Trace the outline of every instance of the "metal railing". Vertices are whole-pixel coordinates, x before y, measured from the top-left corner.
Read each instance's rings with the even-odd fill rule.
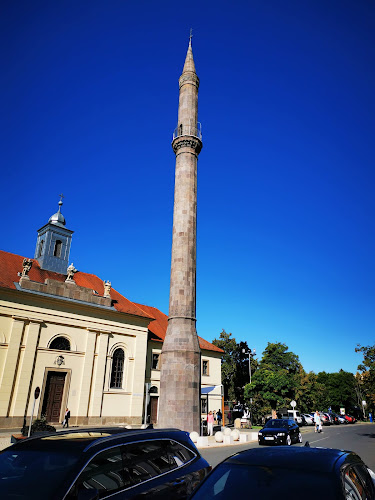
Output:
[[[173,134],[173,140],[177,138],[177,137],[186,136],[191,136],[196,137],[202,140],[201,122],[197,122],[197,126],[187,125],[180,124],[174,131]]]

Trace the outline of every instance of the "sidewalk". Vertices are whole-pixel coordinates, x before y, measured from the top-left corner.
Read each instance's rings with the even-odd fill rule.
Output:
[[[233,442],[216,442],[215,436],[204,436],[199,439],[202,440],[197,442],[199,443],[195,443],[198,449],[204,449],[216,447],[221,447],[241,445],[252,442],[258,442],[258,430],[248,429],[237,429],[240,434],[240,438],[238,441],[230,440]]]
[[[207,440],[207,445],[197,445],[197,449],[205,448],[232,446],[241,444],[245,444],[247,442],[257,441],[258,430],[255,431],[251,429],[238,429],[241,434],[248,434],[247,441],[234,441],[230,444],[220,443],[216,442],[214,436],[204,436]],[[20,428],[0,429],[0,450],[1,450],[11,445],[11,438],[13,434],[20,434]],[[75,425],[69,427],[69,429],[76,430],[78,429],[93,428],[93,426],[73,426]],[[57,432],[68,429],[63,429],[61,424],[55,425]],[[101,428],[112,427],[114,426],[108,425],[97,425],[96,428]],[[140,428],[140,426],[133,426],[133,429]]]

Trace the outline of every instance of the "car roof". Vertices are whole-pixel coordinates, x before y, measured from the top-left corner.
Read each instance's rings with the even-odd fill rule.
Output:
[[[28,438],[20,441],[5,450],[25,450],[64,452],[72,453],[85,452],[89,450],[109,443],[108,446],[117,444],[126,441],[138,440],[144,438],[168,438],[177,437],[186,439],[189,434],[178,429],[126,429],[118,427],[102,428],[94,428],[62,431]]]
[[[307,467],[310,471],[319,472],[328,472],[333,470],[336,464],[340,459],[340,462],[350,456],[355,461],[360,461],[359,457],[354,453],[347,451],[335,449],[322,448],[298,447],[281,446],[273,448],[255,448],[246,450],[233,455],[224,462],[239,465],[246,465],[285,468],[289,468],[305,470]]]

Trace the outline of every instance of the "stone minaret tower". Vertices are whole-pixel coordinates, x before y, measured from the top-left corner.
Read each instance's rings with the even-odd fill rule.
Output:
[[[200,126],[197,121],[198,113],[198,96],[199,78],[196,74],[190,38],[187,54],[182,74],[179,80],[179,106],[177,127],[173,135],[172,147],[176,155],[175,188],[170,294],[168,326],[161,356],[161,379],[158,427],[176,427],[189,432],[200,431],[200,372],[201,368],[200,349],[196,329],[196,228],[197,206],[197,159],[202,147]]]

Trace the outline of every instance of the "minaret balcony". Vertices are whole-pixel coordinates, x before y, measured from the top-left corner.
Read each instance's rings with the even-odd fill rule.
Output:
[[[172,141],[179,137],[184,136],[189,136],[198,138],[201,142],[202,136],[201,123],[199,122],[198,121],[197,126],[187,125],[180,124],[174,131],[173,134],[173,139]]]

